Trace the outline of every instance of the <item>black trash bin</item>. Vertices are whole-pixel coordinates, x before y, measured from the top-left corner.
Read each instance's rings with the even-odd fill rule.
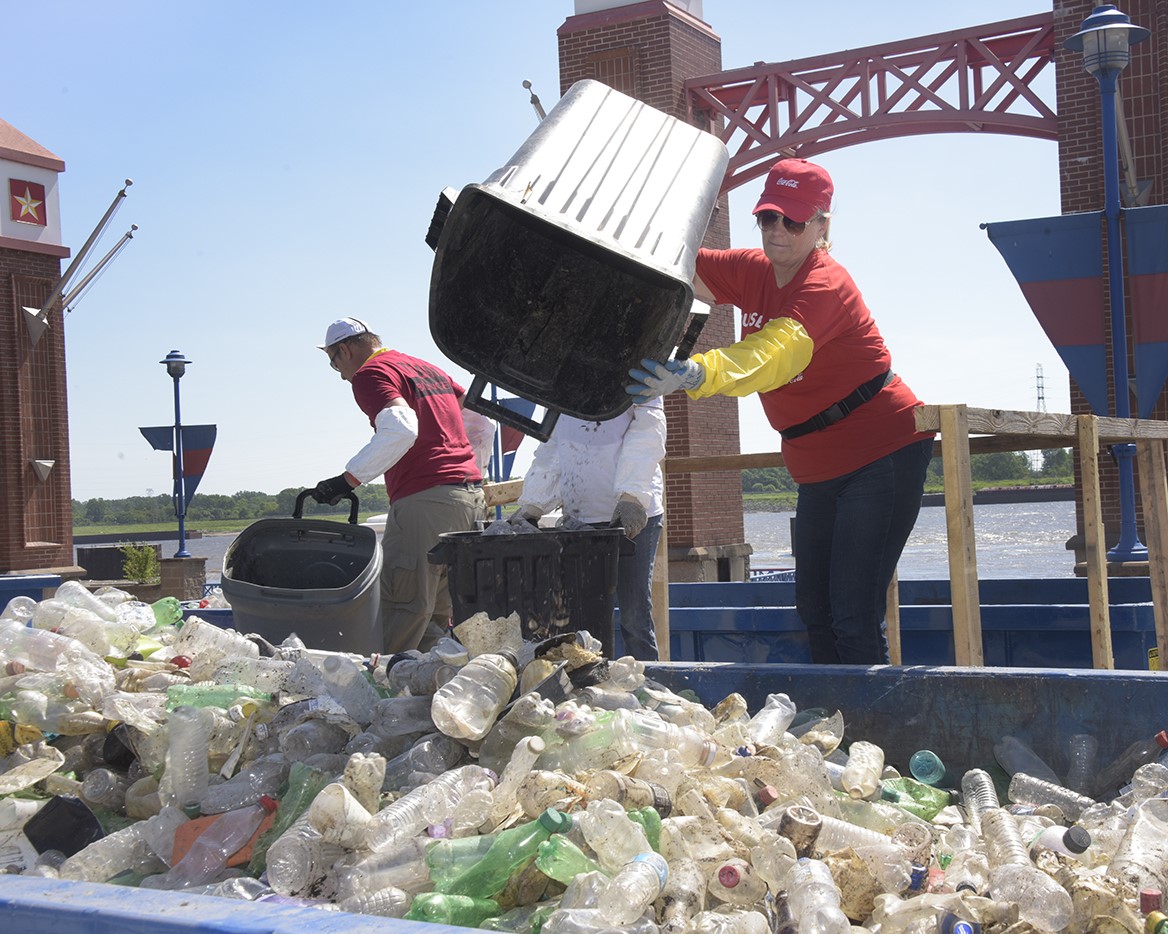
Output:
[[[444,533],[429,554],[431,564],[446,564],[455,625],[483,610],[493,619],[519,613],[524,639],[536,641],[569,631],[587,630],[601,642],[605,656],[612,658],[618,563],[624,534],[621,528],[575,530],[542,529],[529,535],[484,535],[480,532]]]

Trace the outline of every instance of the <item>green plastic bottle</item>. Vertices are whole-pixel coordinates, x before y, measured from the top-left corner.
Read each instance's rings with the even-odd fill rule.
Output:
[[[489,898],[502,891],[511,877],[520,871],[536,857],[539,846],[554,833],[562,833],[571,829],[574,820],[568,815],[550,808],[542,813],[538,819],[497,833],[491,846],[480,860],[441,887],[435,886],[438,891],[452,894]]]
[[[477,927],[484,921],[501,913],[500,907],[491,899],[435,892],[417,894],[404,918],[411,920],[455,925],[473,928]]]
[[[602,871],[600,866],[568,838],[560,834],[555,834],[539,845],[535,861],[536,867],[547,876],[564,884],[568,884],[578,875],[594,871]]]
[[[226,710],[242,698],[270,701],[271,695],[244,684],[228,683],[224,684],[172,684],[167,690],[167,712],[172,711],[179,706],[216,707]]]
[[[496,840],[496,833],[457,838],[445,838],[434,841],[426,850],[424,858],[429,870],[430,879],[436,890],[444,891],[447,884],[479,862],[487,853]]]
[[[885,789],[895,791],[898,795],[897,800],[888,802],[891,806],[895,807],[928,821],[932,820],[941,809],[953,802],[949,791],[928,785],[911,778],[901,777],[882,781]]]
[[[172,596],[166,596],[152,603],[151,608],[158,625],[177,625],[182,618],[182,607],[177,598]]]
[[[291,766],[286,789],[278,798],[279,802],[273,825],[257,839],[248,868],[249,873],[258,876],[265,870],[268,849],[307,809],[318,793],[333,780],[329,774],[306,765],[300,761]]]
[[[654,807],[644,807],[631,810],[627,812],[630,819],[642,826],[648,841],[654,851],[659,852],[659,848],[662,820],[660,813]]]

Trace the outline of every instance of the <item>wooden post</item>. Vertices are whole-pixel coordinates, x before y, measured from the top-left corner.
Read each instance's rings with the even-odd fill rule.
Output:
[[[1099,445],[1097,417],[1092,415],[1079,415],[1077,419],[1078,450],[1082,479],[1085,554],[1089,596],[1089,617],[1094,668],[1114,669],[1109,612],[1107,566],[1097,454]]]
[[[984,666],[973,515],[968,416],[966,405],[940,405],[940,420],[953,623],[955,659],[958,666]]]
[[[1145,534],[1147,538],[1150,582],[1157,643],[1157,670],[1168,669],[1168,479],[1166,473],[1164,441],[1137,441],[1137,454],[1144,518]]]
[[[662,517],[662,527],[655,558],[652,579],[652,609],[655,633],[660,661],[670,661],[669,584],[668,538],[668,526],[665,513]]]
[[[898,580],[898,575],[895,569],[887,590],[885,623],[890,662],[893,665],[902,665],[902,652],[900,630]]]

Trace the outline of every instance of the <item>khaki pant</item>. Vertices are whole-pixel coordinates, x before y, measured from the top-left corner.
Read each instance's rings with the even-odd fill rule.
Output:
[[[437,544],[441,533],[475,530],[476,522],[485,516],[485,501],[482,489],[456,485],[443,485],[413,494],[391,504],[382,541],[383,561],[380,583],[381,618],[385,653],[391,654],[416,648],[426,651],[445,634],[451,615],[452,606],[447,583],[446,564],[431,564],[426,554]]]

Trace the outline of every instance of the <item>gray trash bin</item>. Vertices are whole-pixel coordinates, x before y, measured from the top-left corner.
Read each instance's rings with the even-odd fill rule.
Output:
[[[294,632],[309,648],[367,654],[382,652],[383,643],[379,609],[382,551],[374,529],[357,524],[357,498],[351,493],[350,523],[302,517],[303,502],[312,491],[300,492],[292,519],[261,519],[242,531],[225,553],[220,587],[231,606],[235,629],[244,632],[253,632],[276,644]]]

